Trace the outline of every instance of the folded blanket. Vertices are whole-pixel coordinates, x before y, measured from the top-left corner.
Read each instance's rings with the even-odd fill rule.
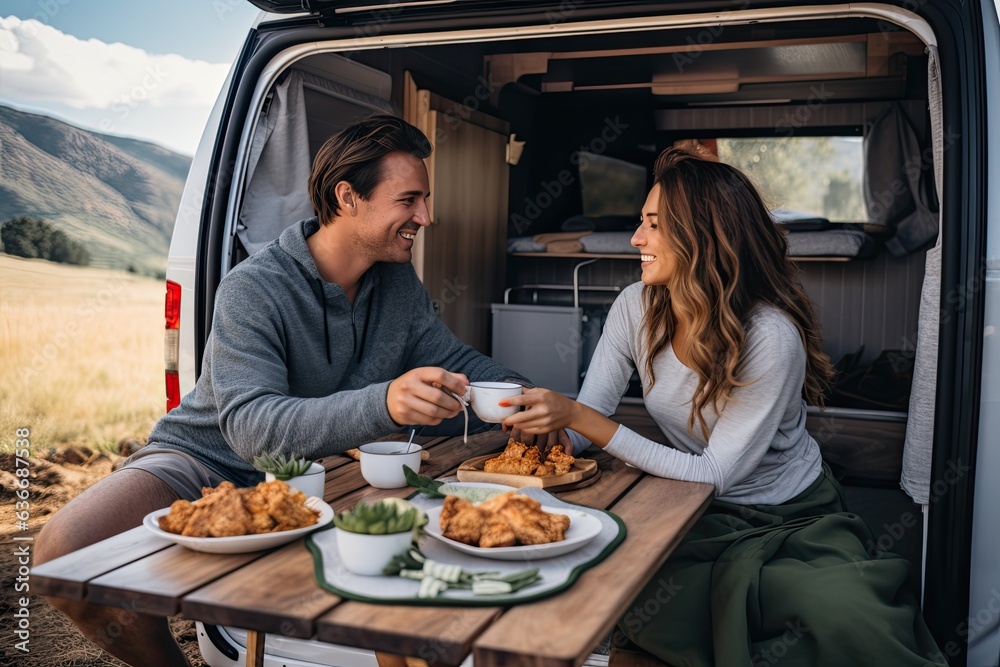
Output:
[[[533,241],[538,244],[547,245],[553,242],[564,241],[577,241],[581,238],[591,233],[590,231],[577,231],[575,232],[562,232],[538,234],[533,237]]]
[[[558,253],[562,254],[579,253],[584,251],[584,246],[580,241],[572,240],[550,241],[545,247],[545,251],[549,253]]]
[[[589,253],[598,253],[619,254],[626,253],[639,254],[639,249],[631,245],[631,239],[634,233],[630,231],[623,232],[606,232],[585,237],[581,241],[585,251]]]
[[[860,258],[865,258],[873,254],[876,249],[876,245],[873,238],[861,231],[850,229],[829,229],[822,231],[791,232],[787,235],[788,251],[788,256],[813,257],[834,256]]]

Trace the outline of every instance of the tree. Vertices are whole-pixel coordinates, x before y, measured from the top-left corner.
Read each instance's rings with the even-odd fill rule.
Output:
[[[83,245],[70,237],[63,231],[55,228],[44,220],[23,216],[6,221],[0,229],[0,239],[7,254],[28,258],[39,258],[57,262],[79,265],[88,265],[90,261],[89,253]]]

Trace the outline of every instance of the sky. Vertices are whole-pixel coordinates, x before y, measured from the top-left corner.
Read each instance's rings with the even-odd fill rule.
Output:
[[[247,0],[5,0],[0,6],[0,104],[55,117],[86,129],[146,140],[186,155],[193,156],[213,104],[258,12]]]

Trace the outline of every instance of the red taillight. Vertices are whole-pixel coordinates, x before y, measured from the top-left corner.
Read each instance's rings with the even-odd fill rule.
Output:
[[[167,280],[166,285],[165,308],[165,374],[166,396],[166,411],[168,412],[180,404],[181,399],[178,370],[179,358],[179,335],[181,288],[180,284]]]
[[[167,280],[166,282],[165,315],[166,329],[179,329],[180,309],[181,287],[178,283]]]
[[[166,406],[167,413],[179,405],[181,400],[179,381],[179,376],[177,372],[166,371],[165,377],[167,397]]]

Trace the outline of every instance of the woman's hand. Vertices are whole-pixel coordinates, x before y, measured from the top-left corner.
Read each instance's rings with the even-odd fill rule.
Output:
[[[500,402],[500,407],[523,406],[525,409],[503,420],[502,424],[506,427],[515,428],[526,434],[545,434],[571,427],[579,404],[557,392],[541,388],[525,389],[521,395],[507,398]]]
[[[504,430],[510,430],[512,434],[516,433],[537,434],[550,434],[547,444],[551,446],[551,433],[558,430],[560,445],[565,440],[565,452],[572,454],[572,448],[564,429],[570,428],[600,447],[606,446],[617,430],[619,425],[591,408],[566,397],[558,392],[540,388],[524,389],[521,395],[508,398],[500,402],[500,406],[523,406],[525,409],[503,420]]]
[[[558,444],[562,446],[563,450],[566,454],[573,455],[573,444],[564,428],[554,432],[538,434],[534,436],[523,434],[519,428],[502,425],[502,429],[509,434],[509,437],[517,441],[538,446],[542,454],[543,458],[547,455],[552,446]]]

